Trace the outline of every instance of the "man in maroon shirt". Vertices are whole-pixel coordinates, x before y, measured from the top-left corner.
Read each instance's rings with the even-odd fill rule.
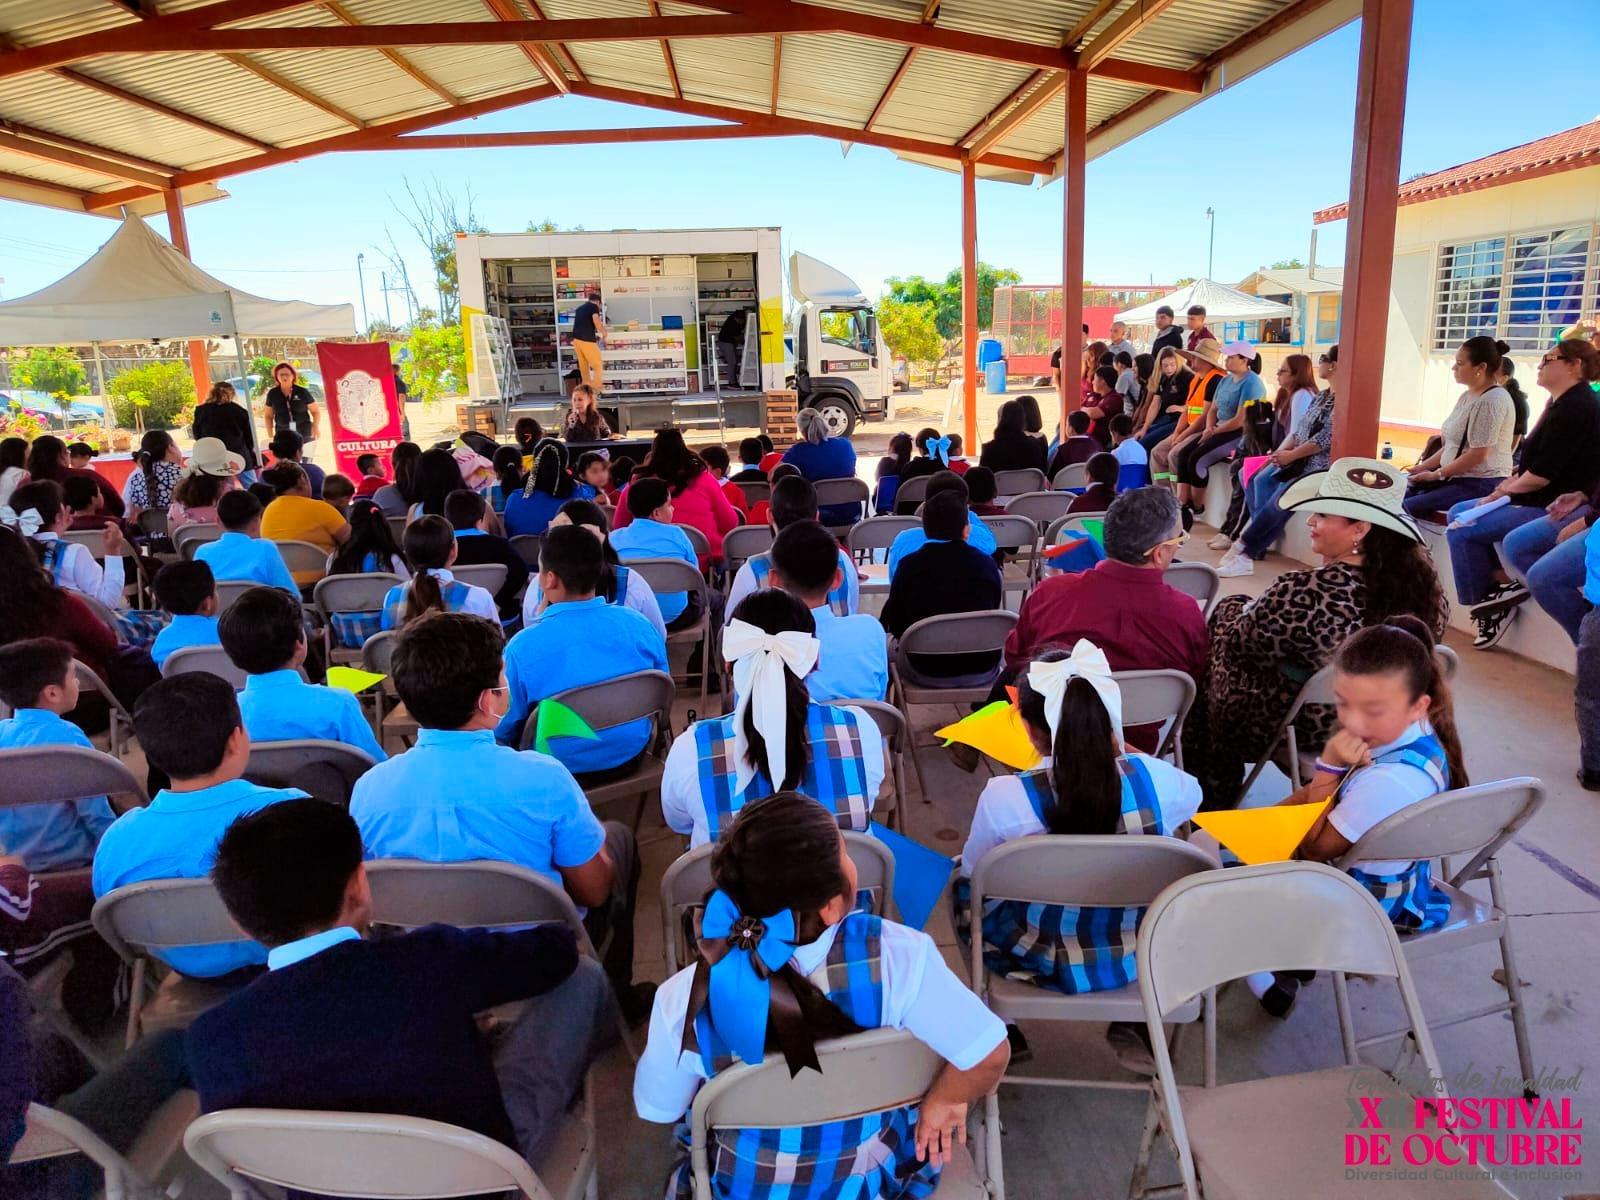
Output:
[[[1193,350],[1204,340],[1217,340],[1207,325],[1207,310],[1203,305],[1195,304],[1187,308],[1186,321],[1188,331],[1186,349]]]
[[[1184,671],[1203,687],[1210,635],[1196,600],[1166,584],[1162,578],[1184,537],[1177,503],[1170,490],[1149,486],[1120,494],[1105,513],[1103,536],[1107,558],[1090,570],[1047,578],[1029,594],[1005,646],[1005,675],[1012,678],[1044,649],[1071,646],[1082,637],[1103,649],[1113,670],[1172,669]],[[1155,727],[1127,729],[1128,740],[1137,750],[1155,751]]]

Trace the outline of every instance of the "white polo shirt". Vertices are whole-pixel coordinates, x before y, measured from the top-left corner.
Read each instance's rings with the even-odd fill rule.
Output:
[[[1328,824],[1353,844],[1382,821],[1409,806],[1437,794],[1440,790],[1429,773],[1402,763],[1374,763],[1351,774],[1328,815]],[[1395,741],[1370,749],[1371,758],[1375,759],[1405,744],[1433,733],[1427,722],[1413,722]],[[1408,869],[1413,862],[1405,860],[1384,860],[1357,864],[1371,874],[1395,874]]]

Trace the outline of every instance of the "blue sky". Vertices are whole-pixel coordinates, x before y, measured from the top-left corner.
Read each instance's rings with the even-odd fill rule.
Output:
[[[355,255],[366,250],[368,312],[382,314],[377,246],[394,232],[425,304],[427,269],[394,205],[406,179],[474,192],[479,216],[492,231],[517,231],[537,218],[594,229],[742,225],[781,225],[786,249],[805,250],[854,276],[870,292],[892,275],[943,275],[959,263],[959,185],[956,175],[898,162],[889,152],[858,146],[844,157],[835,141],[797,138],[723,142],[326,156],[222,181],[232,198],[190,210],[188,225],[197,262],[242,289],[280,298],[359,303]],[[1216,211],[1215,276],[1230,282],[1277,258],[1307,255],[1313,210],[1346,198],[1359,26],[1351,24],[1088,166],[1086,276],[1100,282],[1161,282],[1206,271],[1207,206]],[[1402,176],[1441,168],[1579,124],[1600,114],[1593,72],[1600,55],[1600,24],[1575,19],[1571,3],[1525,0],[1514,11],[1489,0],[1417,0]],[[979,255],[1041,284],[1060,280],[1061,184],[1041,188],[979,183]],[[90,254],[113,229],[104,220],[0,200],[0,294],[9,299],[44,286]],[[685,118],[569,97],[451,127],[479,131],[687,123]],[[1322,227],[1318,262],[1342,263],[1343,223]]]

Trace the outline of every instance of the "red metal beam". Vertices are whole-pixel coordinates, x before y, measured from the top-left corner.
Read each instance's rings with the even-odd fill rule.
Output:
[[[778,131],[753,129],[740,125],[701,125],[457,134],[416,134],[397,137],[359,147],[361,151],[484,149],[492,148],[564,146],[599,144],[633,144],[703,140],[749,139],[788,136]]]
[[[548,82],[563,94],[569,92],[569,83],[564,68],[554,60],[548,48],[531,42],[518,42],[519,47],[531,64],[544,75]],[[483,0],[486,6],[499,22],[523,21],[524,14],[515,0]]]
[[[1340,400],[1334,411],[1333,457],[1375,456],[1378,446],[1404,118],[1414,0],[1364,0],[1358,63],[1348,226],[1340,325],[1340,355],[1334,387]]]
[[[997,119],[972,140],[969,149],[975,155],[982,155],[997,145],[1014,130],[1027,122],[1053,100],[1066,87],[1066,72],[1061,72],[1041,80],[1036,88],[1006,113]]]
[[[963,435],[966,446],[977,445],[977,340],[978,336],[976,166],[972,157],[963,157],[961,161],[962,321]]]
[[[1168,8],[1175,0],[1134,0],[1133,4],[1088,45],[1079,50],[1079,62],[1083,69],[1092,70]]]
[[[1081,71],[1071,71],[1067,75],[1063,137],[1063,311],[1059,429],[1065,434],[1068,414],[1081,406],[1081,364],[1083,349],[1083,283],[1085,248],[1085,179],[1087,159],[1087,74]]]
[[[21,136],[15,133],[0,131],[0,149],[51,164],[85,170],[111,178],[158,188],[169,186],[172,177],[131,166],[98,155]]]
[[[902,82],[918,53],[918,47],[912,46],[907,49],[895,71],[886,85],[863,127],[870,130],[881,115],[883,110]],[[941,4],[941,0],[926,0],[919,23],[923,25],[930,25],[935,21]]]
[[[659,39],[659,45],[674,96],[681,98],[683,94],[682,89],[670,43],[667,39]],[[650,14],[658,19],[661,15],[659,3],[655,0],[649,0]]]
[[[1063,42],[1064,47],[1069,50],[1076,49],[1078,45],[1107,14],[1119,4],[1122,0],[1098,0],[1092,7],[1067,35]]]
[[[36,140],[49,142],[88,154],[118,161],[155,173],[168,175],[175,174],[180,168],[173,165],[147,159],[116,149],[95,143],[83,141],[45,129],[34,127],[0,116],[0,131],[7,131]]]
[[[385,48],[380,51],[393,65],[438,96],[447,103],[454,104],[460,99],[414,64],[402,54],[394,49]],[[362,24],[339,0],[322,0],[322,6],[345,25],[354,26]]]
[[[291,95],[329,115],[357,129],[367,128],[368,122],[272,69],[254,61],[244,54],[227,53],[220,56],[231,64],[259,78],[270,85]]]
[[[177,190],[167,189],[163,194],[169,226],[169,233],[172,244],[184,257],[192,262],[192,257],[181,196]],[[210,373],[208,352],[204,339],[193,339],[188,342],[188,353],[190,361],[192,378],[197,398],[206,394],[210,388]]]
[[[769,115],[776,116],[779,98],[781,79],[782,47],[782,36],[776,36],[773,41],[769,111]]]
[[[59,194],[77,202],[79,206],[87,210],[89,200],[93,194],[49,181],[39,180],[9,172],[0,171],[0,182]]]

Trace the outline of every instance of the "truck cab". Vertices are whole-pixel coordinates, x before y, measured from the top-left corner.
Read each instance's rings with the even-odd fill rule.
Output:
[[[874,307],[853,280],[811,256],[795,252],[789,262],[790,291],[796,302],[794,381],[801,408],[813,408],[822,413],[832,436],[848,437],[861,420],[886,420],[894,388],[894,364],[878,325]]]

